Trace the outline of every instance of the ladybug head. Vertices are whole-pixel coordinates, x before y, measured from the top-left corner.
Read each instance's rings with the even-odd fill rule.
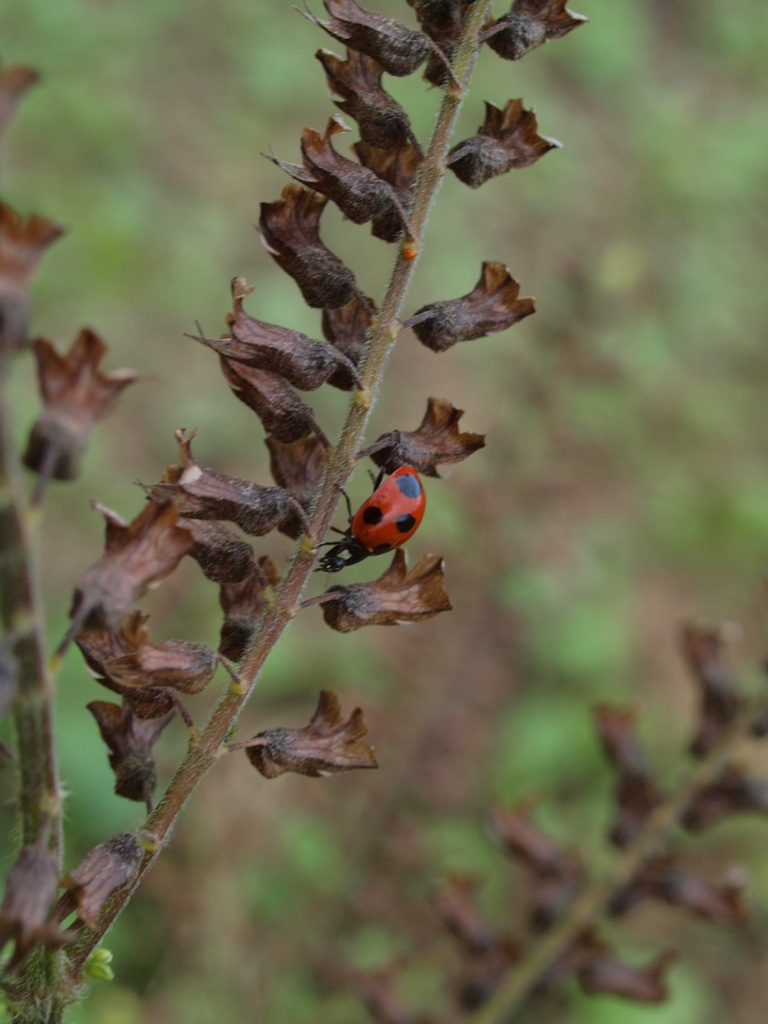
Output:
[[[367,558],[372,553],[362,544],[354,538],[348,538],[334,545],[320,560],[316,571],[321,571],[331,573],[337,572],[349,565],[355,564]]]

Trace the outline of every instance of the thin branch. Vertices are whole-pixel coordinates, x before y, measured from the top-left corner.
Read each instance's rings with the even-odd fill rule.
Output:
[[[671,796],[651,813],[638,835],[619,855],[607,874],[588,885],[574,901],[564,919],[532,946],[531,952],[504,977],[492,996],[477,1012],[467,1019],[467,1024],[509,1024],[539,982],[573,943],[579,934],[603,912],[616,893],[628,885],[642,867],[659,850],[659,845],[679,822],[697,793],[718,778],[725,767],[739,756],[741,748],[750,741],[754,722],[768,711],[768,694],[763,693],[752,702],[733,723],[721,740],[701,761],[696,762],[677,786]]]
[[[72,968],[75,975],[128,900],[167,839],[180,812],[199,781],[219,757],[225,741],[255,685],[267,656],[291,621],[311,572],[315,556],[314,545],[328,530],[341,490],[354,469],[355,459],[379,383],[383,375],[400,328],[400,314],[417,260],[399,254],[379,313],[373,321],[360,366],[361,388],[355,391],[340,439],[329,460],[309,525],[309,536],[301,540],[274,600],[269,607],[238,670],[241,685],[231,687],[214,710],[195,747],[191,748],[171,781],[165,795],[144,825],[150,845],[131,887],[117,894],[102,916],[100,931],[83,939],[72,952]],[[492,0],[477,0],[470,8],[463,38],[456,49],[453,69],[456,80],[462,83],[462,94],[451,83],[444,93],[431,141],[419,174],[408,219],[417,256],[424,237],[428,214],[445,172],[445,156],[479,48],[478,39]]]

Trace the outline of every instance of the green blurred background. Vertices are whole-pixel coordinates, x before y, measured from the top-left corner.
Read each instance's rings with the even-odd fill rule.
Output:
[[[454,611],[410,630],[372,629],[341,637],[324,628],[316,608],[300,615],[275,652],[242,725],[243,736],[270,726],[305,724],[321,687],[338,690],[345,708],[363,704],[382,768],[329,781],[286,778],[267,783],[239,758],[226,759],[200,788],[146,885],[108,938],[118,976],[70,1014],[71,1024],[234,1022],[353,1024],[366,1015],[340,977],[345,964],[377,966],[400,954],[410,965],[402,984],[413,1004],[442,1011],[441,981],[458,966],[426,896],[446,870],[480,874],[488,913],[518,931],[523,914],[523,884],[485,832],[488,809],[539,791],[541,820],[564,842],[578,842],[595,871],[605,862],[613,780],[592,736],[591,706],[600,701],[636,703],[642,710],[641,733],[663,776],[675,779],[695,720],[695,699],[678,654],[678,626],[687,619],[738,624],[734,661],[755,685],[765,651],[764,575],[768,561],[768,457],[766,303],[768,10],[762,1],[578,0],[591,24],[511,65],[484,51],[457,138],[472,134],[483,120],[483,102],[520,97],[537,111],[540,131],[565,143],[532,168],[496,179],[475,193],[447,179],[433,213],[408,310],[471,291],[484,259],[503,260],[539,309],[515,330],[435,356],[406,335],[398,347],[368,434],[417,427],[430,393],[466,409],[463,427],[488,434],[488,446],[443,480],[428,481],[429,515],[409,547],[412,562],[428,551],[444,552]],[[322,127],[333,109],[314,50],[339,47],[282,1],[6,0],[0,12],[0,58],[43,72],[8,134],[0,170],[3,198],[68,226],[35,278],[35,330],[64,347],[88,324],[109,342],[108,368],[131,365],[145,375],[96,434],[81,481],[50,492],[44,557],[52,644],[63,630],[73,579],[101,553],[102,523],[87,502],[96,498],[131,519],[142,503],[136,480],[154,480],[175,457],[174,427],[197,427],[196,455],[203,464],[269,483],[261,424],[229,395],[211,354],[182,336],[199,320],[207,334],[222,329],[234,273],[256,285],[247,307],[253,315],[320,336],[319,320],[261,247],[255,229],[260,201],[276,199],[285,179],[260,153],[296,160],[301,128]],[[529,1022],[695,1024],[762,1022],[768,993],[768,872],[765,823],[736,818],[686,847],[689,865],[713,880],[740,865],[755,909],[749,932],[733,933],[658,906],[642,907],[613,935],[626,959],[643,962],[663,944],[681,947],[668,1006],[645,1008],[580,995],[571,983],[520,1018]],[[68,867],[104,836],[139,823],[138,807],[114,797],[104,749],[83,705],[101,694],[72,652],[62,676],[58,711],[62,769],[68,793]],[[217,595],[190,563],[147,600],[153,635],[217,642]],[[392,250],[328,209],[322,236],[355,270],[364,292],[379,298],[392,263]],[[416,78],[386,82],[425,139],[440,97]],[[332,438],[347,407],[344,394],[318,392],[308,398]],[[170,771],[185,745],[181,727],[169,729],[158,749],[162,772]],[[37,399],[18,397],[20,438],[37,411]],[[391,0],[368,5],[413,24],[411,9]],[[284,537],[268,537],[258,547],[280,559],[292,550]],[[356,503],[370,486],[362,469],[350,489]],[[0,833],[6,866],[10,857],[9,818]],[[0,785],[4,815],[11,795],[7,778]],[[359,566],[348,579],[370,578],[372,566]],[[189,702],[202,720],[208,698]]]

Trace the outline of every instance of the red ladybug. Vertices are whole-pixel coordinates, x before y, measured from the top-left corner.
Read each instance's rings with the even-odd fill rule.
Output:
[[[410,467],[400,467],[382,482],[383,469],[377,478],[372,495],[361,506],[353,516],[350,509],[350,525],[344,533],[344,540],[334,544],[319,562],[319,571],[338,572],[346,566],[355,564],[370,556],[382,554],[401,546],[413,535],[422,520],[426,503],[424,488],[415,470]]]

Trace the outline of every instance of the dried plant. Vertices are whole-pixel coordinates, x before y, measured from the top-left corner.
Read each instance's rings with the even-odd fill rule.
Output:
[[[456,121],[481,49],[513,61],[585,23],[560,0],[514,0],[509,12],[494,19],[490,0],[411,0],[419,31],[359,6],[354,0],[324,0],[328,19],[301,12],[347,49],[344,58],[322,48],[317,54],[337,109],[323,130],[303,129],[299,164],[268,156],[291,179],[277,200],[262,203],[258,229],[269,253],[320,317],[323,341],[256,318],[252,289],[241,276],[231,282],[232,305],[220,337],[189,336],[212,352],[233,395],[256,414],[266,434],[274,484],[256,483],[199,464],[191,450],[195,431],[176,430],[177,460],[142,488],[140,508],[131,520],[97,504],[106,521],[105,552],[75,583],[68,631],[49,658],[37,557],[40,514],[49,481],[77,478],[90,433],[139,375],[133,370],[102,371],[107,345],[84,327],[66,353],[30,332],[29,282],[47,247],[63,233],[57,223],[0,205],[0,454],[3,645],[0,651],[0,710],[14,715],[17,748],[0,754],[18,765],[21,848],[9,874],[0,913],[0,941],[13,943],[5,968],[5,992],[15,1022],[59,1021],[80,990],[99,943],[160,854],[189,796],[222,756],[238,751],[268,780],[289,771],[311,777],[378,766],[361,708],[344,710],[337,694],[323,689],[308,725],[270,728],[245,741],[232,735],[270,652],[297,612],[318,603],[327,626],[339,632],[427,619],[451,608],[441,555],[429,554],[410,570],[396,534],[368,554],[395,554],[373,581],[329,587],[322,595],[301,599],[345,485],[363,457],[390,475],[405,467],[434,478],[483,447],[484,435],[460,431],[462,412],[449,399],[424,396],[426,411],[416,430],[396,426],[365,447],[364,432],[396,338],[405,328],[435,354],[509,328],[535,311],[505,264],[487,259],[474,288],[458,298],[439,298],[405,317],[404,308],[433,202],[448,171],[472,189],[510,170],[528,167],[561,144],[540,134],[536,116],[518,99],[486,104],[485,119],[469,139],[454,141]],[[531,934],[524,944],[481,918],[471,901],[475,880],[452,879],[437,897],[440,914],[466,953],[468,974],[459,987],[459,1005],[478,1024],[504,1020],[528,992],[572,972],[588,991],[612,991],[645,1001],[663,998],[667,950],[642,969],[627,968],[596,928],[598,912],[623,913],[639,899],[662,898],[719,921],[740,921],[745,913],[738,891],[688,876],[660,841],[679,820],[695,831],[735,809],[765,809],[764,791],[730,764],[734,747],[764,719],[764,709],[743,706],[723,666],[717,638],[689,629],[685,652],[704,693],[700,730],[691,749],[699,763],[673,793],[665,793],[633,737],[633,713],[602,707],[597,718],[603,743],[618,772],[618,816],[610,837],[621,850],[610,878],[590,883],[578,852],[561,849],[538,830],[527,806],[494,814],[495,827],[507,850],[530,872]],[[117,794],[146,806],[147,816],[139,830],[106,838],[66,873],[62,860],[63,801],[52,726],[52,700],[61,657],[74,642],[96,681],[115,696],[87,704],[105,744]],[[136,605],[188,556],[218,589],[223,621],[217,651],[192,640],[150,640],[148,616]],[[374,300],[361,291],[354,272],[322,241],[321,218],[330,202],[354,225],[370,224],[373,238],[396,246],[395,266],[383,294]],[[430,140],[417,139],[406,111],[385,89],[383,75],[410,76],[423,66],[425,80],[443,94]],[[33,354],[43,408],[21,453],[15,442],[8,392],[16,362]],[[155,742],[178,715],[189,731],[189,749],[156,804]],[[357,982],[375,1017],[384,1022],[420,1020],[394,997],[395,969]],[[345,423],[334,440],[297,393],[327,386],[350,394]],[[5,127],[35,72],[15,67],[0,72],[0,130]],[[195,723],[184,697],[205,691],[219,672],[228,683],[203,726]],[[292,559],[281,567],[252,543],[276,530],[297,542]],[[342,115],[354,120],[360,137],[345,157],[338,137],[351,130]],[[28,496],[22,467],[37,474]]]

